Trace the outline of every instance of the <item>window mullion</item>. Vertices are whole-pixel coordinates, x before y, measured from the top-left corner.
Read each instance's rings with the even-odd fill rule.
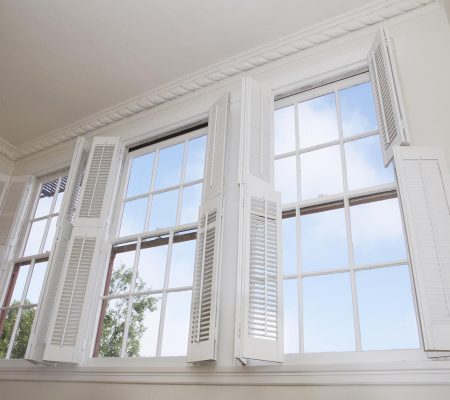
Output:
[[[183,198],[184,193],[183,186],[185,178],[185,174],[187,162],[188,152],[188,141],[186,140],[183,145],[184,148],[183,151],[182,169],[181,172],[180,183],[178,186],[179,193],[178,194],[177,210],[176,215],[176,220],[175,225],[178,226],[180,222],[181,212],[181,210]]]
[[[153,196],[152,191],[153,193],[156,177],[157,168],[159,161],[160,150],[158,148],[155,153],[151,182],[150,183],[150,187],[148,199],[147,207],[144,226],[144,231],[147,231],[149,226],[152,205]]]

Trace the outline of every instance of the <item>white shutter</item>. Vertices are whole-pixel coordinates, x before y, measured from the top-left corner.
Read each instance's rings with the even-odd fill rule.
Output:
[[[400,90],[399,77],[394,57],[394,53],[390,39],[386,28],[382,28],[377,35],[368,56],[368,61],[376,107],[380,137],[385,165],[389,164],[393,157],[393,146],[409,144],[409,139],[403,102]]]
[[[436,147],[428,147],[414,146],[412,147],[398,147],[394,148],[395,163],[408,240],[412,266],[425,351],[450,351],[450,178],[447,165],[441,150]]]
[[[273,152],[273,95],[260,88],[255,81],[248,79],[243,80],[242,99],[241,136],[241,199],[239,251],[238,280],[236,356],[239,360],[253,359],[276,362],[282,362],[283,352],[281,273],[281,215],[280,194],[274,191],[273,172],[274,157]]]
[[[38,362],[42,362],[48,329],[53,308],[54,308],[57,291],[61,276],[65,256],[73,228],[74,217],[80,195],[81,187],[84,174],[86,170],[90,147],[85,139],[80,137],[77,141],[70,168],[63,202],[61,206],[57,224],[57,229],[54,242],[48,263],[46,279],[42,298],[38,306],[25,358],[32,361]]]
[[[114,203],[120,168],[123,153],[121,144],[118,138],[99,137],[94,139],[90,153],[85,175],[83,180],[79,203],[74,219],[72,233],[68,244],[56,298],[56,306],[52,313],[43,359],[52,362],[79,363],[86,340],[86,323],[90,305],[88,300],[89,296],[96,296],[90,291],[94,286],[95,274],[98,267],[101,250],[106,237]],[[73,212],[74,207],[69,205],[69,211]]]
[[[6,193],[7,188],[10,178],[9,176],[2,174],[0,174],[0,210],[3,202],[4,196]]]
[[[204,184],[197,239],[196,256],[190,326],[188,353],[188,362],[216,360],[218,319],[218,296],[222,243],[223,203],[223,188],[226,136],[229,101],[229,96],[226,92],[213,106],[211,110],[208,125],[208,142]]]

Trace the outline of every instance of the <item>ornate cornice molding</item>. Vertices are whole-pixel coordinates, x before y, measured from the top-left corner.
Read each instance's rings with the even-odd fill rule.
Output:
[[[4,155],[7,159],[12,161],[15,160],[16,147],[14,146],[4,139],[0,137],[0,155]]]
[[[141,95],[72,124],[26,143],[12,150],[6,147],[0,142],[0,153],[5,155],[12,160],[17,160],[96,130],[183,96],[197,91],[223,80],[302,51],[331,40],[362,29],[438,1],[439,0],[381,0],[373,2],[367,6],[327,21],[252,50],[231,59],[214,65],[178,80],[151,90]]]

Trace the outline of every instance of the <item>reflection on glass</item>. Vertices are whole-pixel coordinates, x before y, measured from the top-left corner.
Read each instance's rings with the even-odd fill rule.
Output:
[[[19,303],[21,301],[25,286],[28,273],[30,266],[31,265],[23,265],[18,268],[18,275],[16,280],[11,298],[10,303],[12,305]]]
[[[5,319],[4,323],[3,328],[0,334],[0,358],[5,359],[11,339],[19,308],[13,308],[13,309],[2,311],[7,313]]]
[[[22,313],[21,317],[16,334],[10,357],[12,359],[19,359],[24,358],[27,347],[30,334],[35,314],[35,307],[30,308],[26,308],[22,309]]]
[[[57,216],[53,217],[52,216],[50,223],[48,231],[47,236],[43,250],[44,253],[50,251],[52,247],[56,231]]]
[[[301,181],[301,194],[303,200],[339,193],[343,191],[343,184],[340,151],[339,146],[331,146],[322,149],[309,152],[300,155]]]
[[[380,143],[378,135],[358,140],[352,141],[345,144],[345,149],[349,190],[352,190],[394,182],[394,176],[392,164],[385,168]]]
[[[339,91],[340,105],[343,133],[344,137],[348,137],[354,135],[372,131],[377,129],[377,123],[372,91],[370,82],[369,82],[344,89]]]
[[[47,265],[47,261],[42,262],[36,262],[34,265],[32,274],[31,278],[26,297],[26,300],[33,304],[37,304],[39,299],[46,271]]]
[[[190,186],[184,188],[183,191],[182,205],[181,209],[180,224],[185,224],[195,222],[198,220],[199,210],[202,194],[202,184],[198,184]]]
[[[201,136],[200,138],[193,139],[188,142],[188,151],[186,168],[184,181],[188,182],[202,178],[204,173],[204,168],[206,148],[207,136]]]
[[[284,299],[283,303],[284,311],[284,353],[299,353],[299,324],[298,319],[299,315],[298,308],[298,304],[297,279],[291,279],[289,280],[284,280],[283,293]]]
[[[150,192],[150,187],[151,179],[153,171],[153,165],[154,161],[155,153],[149,153],[139,157],[133,158],[130,172],[126,197],[130,197]]]
[[[326,95],[309,100],[298,104],[299,131],[300,133],[300,147],[304,148],[321,144],[339,139],[336,108],[336,102],[334,92]]]
[[[301,216],[301,236],[302,270],[306,272],[317,271],[334,268],[343,267],[348,265],[348,252],[345,215],[344,208],[314,213]]]
[[[351,206],[350,210],[355,263],[358,265],[405,259],[406,257],[405,242],[402,227],[401,215],[397,198]]]
[[[295,149],[295,113],[294,106],[290,106],[283,108],[279,109],[274,112],[274,150],[276,155],[296,150]]]
[[[24,253],[23,256],[28,256],[32,255],[39,254],[41,244],[47,221],[45,218],[44,220],[40,220],[32,223]]]
[[[275,161],[275,189],[281,192],[282,203],[289,203],[297,201],[297,178],[295,156],[285,158],[281,159]]]
[[[160,149],[155,182],[155,190],[157,190],[180,184],[180,179],[184,144],[181,143],[161,150]]]
[[[168,293],[167,298],[166,311],[164,325],[164,329],[161,353],[162,356],[182,356],[186,355],[187,351],[189,324],[191,297],[191,291],[184,291],[182,292],[178,292]]]
[[[148,199],[147,197],[136,200],[130,201],[125,203],[123,211],[122,220],[120,230],[120,236],[125,236],[142,232],[144,231],[145,227],[144,227],[146,215]]]
[[[65,176],[61,178],[61,182],[59,188],[55,205],[53,212],[56,213],[57,213],[61,210],[60,209],[64,195],[67,183],[68,176]]]
[[[172,287],[192,286],[195,257],[196,242],[194,239],[189,241],[174,243],[172,249],[171,266],[169,278],[169,287],[174,288]]]
[[[58,183],[58,179],[54,179],[56,180],[49,181],[43,184],[40,194],[34,217],[36,218],[44,216],[50,213],[51,206],[53,199],[53,197],[56,191]]]
[[[136,291],[145,290],[154,290],[162,288],[164,284],[164,280],[167,256],[168,245],[163,245],[161,246],[152,247],[144,249],[141,248],[138,266],[138,272],[136,286]]]
[[[110,281],[109,294],[115,294],[127,292],[129,291],[131,287],[133,269],[135,254],[135,250],[113,254],[114,258]]]
[[[311,277],[303,278],[303,307],[304,329],[304,348],[306,353],[313,352],[350,351],[355,351],[355,340],[353,314],[352,300],[350,279],[349,272]]]
[[[149,230],[150,231],[163,228],[174,226],[176,222],[176,217],[178,198],[178,190],[172,190],[174,191],[164,192],[153,196]]]
[[[357,287],[359,316],[361,328],[361,341],[363,350],[406,349],[419,347],[416,316],[413,302],[408,265],[397,266],[356,272],[356,283]]]
[[[283,238],[283,266],[284,274],[293,274],[297,272],[296,259],[297,255],[296,230],[296,217],[286,218],[282,220]]]
[[[109,300],[102,322],[102,326],[98,357],[120,357],[125,327],[128,304],[128,298],[118,298]]]

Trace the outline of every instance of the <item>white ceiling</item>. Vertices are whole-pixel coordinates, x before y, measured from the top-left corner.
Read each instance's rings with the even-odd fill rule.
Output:
[[[367,0],[129,0],[46,0],[34,1],[0,0],[0,136],[14,146],[18,146],[149,90],[258,46],[367,4]]]

